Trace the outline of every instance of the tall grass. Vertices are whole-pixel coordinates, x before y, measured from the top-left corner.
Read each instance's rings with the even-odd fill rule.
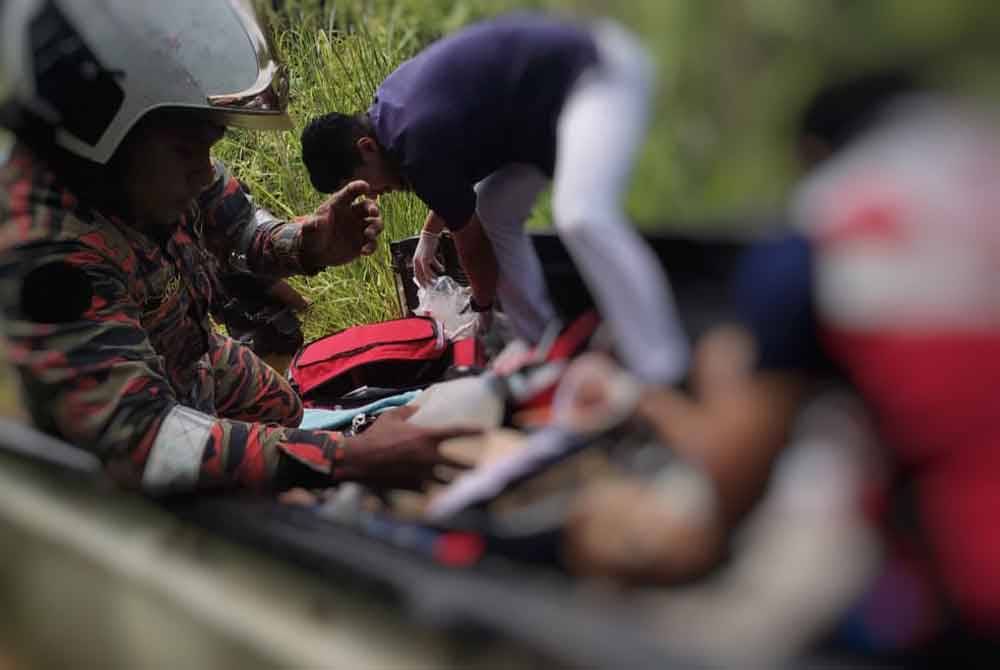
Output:
[[[277,134],[232,131],[217,152],[248,186],[260,204],[285,217],[308,212],[323,199],[311,187],[300,159],[299,132],[312,117],[330,111],[358,111],[367,108],[378,85],[397,65],[436,38],[474,20],[516,8],[559,9],[614,16],[641,36],[659,65],[659,92],[649,133],[637,165],[628,199],[629,212],[642,227],[718,218],[778,206],[795,173],[792,132],[796,116],[808,93],[828,76],[886,63],[930,62],[940,78],[993,82],[992,90],[1000,90],[995,68],[1000,10],[980,0],[955,0],[941,5],[895,0],[873,3],[816,0],[805,4],[791,0],[728,0],[724,2],[685,2],[662,0],[340,0],[284,0],[282,12],[270,14],[276,46],[292,72],[294,132]],[[373,257],[292,282],[315,303],[304,324],[310,338],[355,323],[389,318],[396,314],[396,301],[386,242],[416,233],[426,209],[411,196],[393,195],[381,199],[387,228],[378,252]],[[550,215],[543,204],[531,223],[544,225]]]
[[[336,3],[335,8],[323,9],[318,2],[288,2],[283,15],[270,15],[275,46],[292,73],[290,114],[296,127],[288,133],[267,133],[232,130],[215,152],[249,188],[258,204],[285,218],[309,212],[325,198],[312,188],[301,160],[300,132],[313,117],[331,111],[356,112],[367,108],[379,83],[392,69],[419,48],[417,33],[399,14],[398,8],[371,17],[372,3]],[[422,221],[426,210],[413,196],[394,194],[380,199],[386,227],[376,254],[347,265],[329,269],[314,277],[295,277],[290,282],[314,304],[303,322],[307,337],[311,338],[357,323],[387,319],[397,315],[396,300],[387,242],[414,234]]]
[[[350,112],[363,111],[370,105],[378,86],[397,66],[434,39],[470,21],[524,4],[513,0],[461,0],[426,2],[419,0],[349,0],[323,3],[319,0],[287,0],[281,11],[268,14],[274,46],[292,73],[290,110],[295,129],[282,134],[231,130],[215,152],[249,188],[258,204],[285,218],[308,213],[325,198],[311,187],[301,156],[300,132],[312,118],[331,111]],[[355,324],[398,317],[398,303],[387,242],[415,235],[426,216],[426,207],[411,194],[393,194],[379,198],[386,226],[376,254],[350,264],[328,269],[314,277],[295,277],[290,282],[314,304],[303,320],[306,337],[312,338]]]

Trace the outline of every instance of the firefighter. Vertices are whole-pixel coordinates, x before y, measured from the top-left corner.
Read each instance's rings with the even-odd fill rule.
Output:
[[[0,175],[0,304],[10,359],[21,377],[25,407],[38,427],[98,455],[117,481],[155,493],[235,486],[264,490],[325,485],[348,477],[417,484],[442,460],[436,449],[442,435],[405,424],[406,411],[383,417],[376,428],[348,440],[330,432],[297,430],[303,405],[288,384],[244,345],[214,331],[209,317],[222,272],[237,272],[277,279],[296,274],[312,274],[372,252],[383,223],[367,183],[354,180],[312,214],[287,222],[257,207],[226,167],[209,154],[228,126],[267,130],[289,129],[287,72],[273,57],[258,21],[247,5],[219,0],[113,0],[99,4],[62,0],[11,0],[0,5],[1,119],[18,140]]]

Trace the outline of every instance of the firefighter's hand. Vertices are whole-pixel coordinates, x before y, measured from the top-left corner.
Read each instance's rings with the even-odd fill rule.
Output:
[[[305,266],[315,269],[348,263],[363,255],[371,255],[376,249],[377,239],[384,226],[377,203],[368,197],[370,187],[365,181],[352,181],[341,190],[335,193],[312,214],[302,222],[303,228],[302,253]]]
[[[479,434],[480,430],[469,428],[433,429],[408,423],[407,419],[417,411],[417,407],[403,407],[380,415],[372,427],[359,435],[345,439],[343,444],[344,458],[337,470],[338,479],[362,480],[375,485],[383,484],[395,488],[419,488],[425,484],[439,479],[434,470],[442,466],[463,469],[462,464],[441,454],[439,448],[440,443],[451,438]]]

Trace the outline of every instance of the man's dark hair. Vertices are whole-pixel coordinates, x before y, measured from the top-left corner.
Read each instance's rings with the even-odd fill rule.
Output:
[[[916,93],[922,88],[913,74],[904,69],[873,72],[833,83],[822,88],[813,96],[801,114],[798,131],[798,139],[814,138],[823,142],[833,154],[838,151],[879,119],[889,105],[904,95]]]
[[[365,136],[372,136],[373,131],[366,113],[348,115],[335,112],[313,119],[302,133],[301,140],[303,161],[308,171],[312,185],[318,192],[329,193],[338,190],[344,182],[350,179],[354,172],[361,164],[361,157],[356,146],[357,140]]]

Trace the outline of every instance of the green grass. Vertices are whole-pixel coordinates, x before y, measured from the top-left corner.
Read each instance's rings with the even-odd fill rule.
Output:
[[[367,109],[379,84],[393,69],[434,39],[473,20],[525,5],[507,0],[486,0],[425,3],[421,0],[357,0],[327,4],[325,9],[318,0],[290,0],[281,14],[268,14],[275,48],[292,72],[290,114],[296,127],[289,133],[270,133],[230,130],[215,152],[249,188],[258,204],[285,218],[307,213],[321,203],[324,196],[313,190],[301,160],[300,132],[313,117],[331,111],[352,112]],[[398,317],[398,303],[387,243],[416,234],[426,215],[426,207],[411,194],[393,194],[379,198],[386,227],[376,254],[347,265],[331,268],[314,277],[293,277],[291,283],[314,304],[303,320],[306,337],[310,339],[347,326]]]
[[[312,189],[300,160],[299,132],[311,118],[329,111],[356,111],[367,107],[378,84],[400,63],[433,40],[472,21],[515,8],[569,9],[586,15],[612,15],[641,36],[659,65],[659,90],[651,128],[636,170],[628,200],[629,211],[641,227],[689,224],[777,207],[794,177],[790,128],[808,92],[825,78],[874,64],[917,63],[938,81],[995,96],[1000,89],[1000,69],[996,68],[1000,11],[992,0],[954,0],[934,3],[909,0],[614,0],[327,0],[286,0],[283,13],[270,15],[275,45],[292,72],[291,114],[296,127],[291,133],[230,132],[216,152],[251,189],[259,204],[286,218],[311,211],[324,197]],[[393,195],[381,199],[386,230],[376,255],[310,278],[294,278],[292,283],[315,303],[304,322],[310,339],[348,325],[395,317],[397,305],[387,243],[416,233],[425,215],[425,207],[411,196]],[[544,200],[531,221],[533,228],[546,227],[551,215]],[[0,406],[10,401],[0,387]]]
[[[287,133],[267,133],[232,130],[215,152],[249,187],[257,203],[284,218],[308,212],[321,203],[324,197],[312,189],[300,157],[300,131],[312,117],[330,111],[352,111],[365,108],[382,78],[419,47],[418,32],[398,15],[400,9],[387,6],[378,20],[363,20],[363,3],[337,3],[338,12],[321,11],[317,2],[293,2],[285,17],[272,16],[275,46],[292,72],[292,98],[290,110],[296,129]],[[306,335],[311,338],[353,324],[390,318],[396,315],[396,302],[387,242],[413,234],[422,220],[424,208],[413,196],[394,196],[381,199],[386,228],[379,250],[371,257],[326,271],[314,277],[294,277],[292,283],[314,303],[305,320]],[[358,13],[357,21],[346,16],[345,6]]]
[[[251,189],[260,204],[285,217],[308,212],[323,200],[311,187],[300,159],[299,133],[310,118],[329,111],[358,111],[367,107],[378,84],[399,64],[429,42],[470,22],[514,8],[537,7],[616,17],[643,38],[659,65],[659,91],[649,135],[639,160],[628,199],[628,210],[641,227],[695,223],[778,208],[794,176],[791,125],[808,92],[825,78],[875,64],[918,63],[935,79],[990,93],[1000,90],[1000,72],[995,67],[1000,11],[988,0],[955,0],[945,3],[914,3],[910,0],[727,0],[695,2],[667,0],[341,0],[321,6],[320,0],[286,0],[284,13],[271,16],[275,43],[293,75],[291,112],[296,128],[287,134],[232,131],[216,151]],[[292,282],[316,305],[304,321],[308,338],[348,325],[393,317],[397,310],[387,242],[416,233],[426,209],[411,196],[393,195],[381,199],[386,227],[378,253],[369,258]],[[534,228],[547,226],[549,211],[543,203],[531,221]]]

